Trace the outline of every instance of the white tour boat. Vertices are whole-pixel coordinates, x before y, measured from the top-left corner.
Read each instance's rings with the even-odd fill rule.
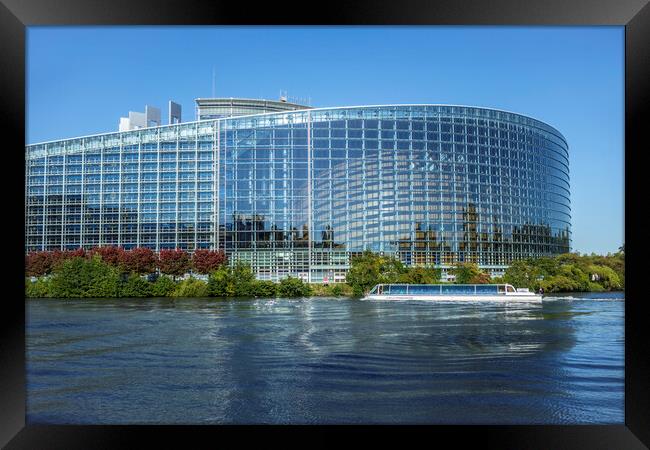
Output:
[[[517,302],[542,302],[542,295],[536,294],[525,288],[515,289],[512,285],[506,284],[431,284],[427,285],[407,284],[377,284],[364,299],[371,300],[421,300],[444,301],[462,301]]]

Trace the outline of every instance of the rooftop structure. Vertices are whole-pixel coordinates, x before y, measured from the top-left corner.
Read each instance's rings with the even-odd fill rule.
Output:
[[[119,131],[129,131],[151,127],[162,126],[161,115],[161,109],[147,105],[145,105],[145,113],[129,111],[128,117],[120,117]],[[168,124],[176,124],[182,122],[181,113],[181,105],[172,101],[169,101],[168,106]]]
[[[196,114],[197,120],[206,120],[255,114],[309,109],[309,106],[288,102],[287,97],[283,96],[279,101],[259,99],[232,98],[199,98],[195,99],[196,105]]]
[[[145,105],[145,113],[129,111],[128,117],[121,117],[119,124],[119,132],[145,128],[155,126],[159,126],[162,124],[161,119],[161,112],[159,108]]]
[[[176,103],[172,101],[169,101],[168,106],[168,124],[174,124],[181,123],[182,121],[181,105]]]

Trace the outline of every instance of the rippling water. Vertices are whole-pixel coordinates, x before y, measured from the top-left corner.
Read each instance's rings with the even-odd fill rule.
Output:
[[[166,423],[400,423],[517,424],[624,423],[624,305],[622,293],[546,298],[542,305],[515,305],[412,302],[382,302],[331,299],[221,300],[207,299],[27,300],[27,419],[29,423],[123,424]]]

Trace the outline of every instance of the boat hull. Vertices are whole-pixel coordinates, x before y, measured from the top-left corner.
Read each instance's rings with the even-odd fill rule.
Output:
[[[454,302],[484,302],[507,303],[515,302],[538,303],[542,302],[542,295],[522,295],[513,294],[509,295],[438,295],[434,296],[428,295],[368,295],[363,300],[414,300],[431,301]]]

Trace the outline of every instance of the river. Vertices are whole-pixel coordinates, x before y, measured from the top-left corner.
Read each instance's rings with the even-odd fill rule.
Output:
[[[544,298],[543,304],[510,304],[358,301],[349,299],[94,299],[90,300],[26,299],[27,422],[65,424],[349,424],[361,423],[448,424],[624,424],[624,293],[596,293]]]

